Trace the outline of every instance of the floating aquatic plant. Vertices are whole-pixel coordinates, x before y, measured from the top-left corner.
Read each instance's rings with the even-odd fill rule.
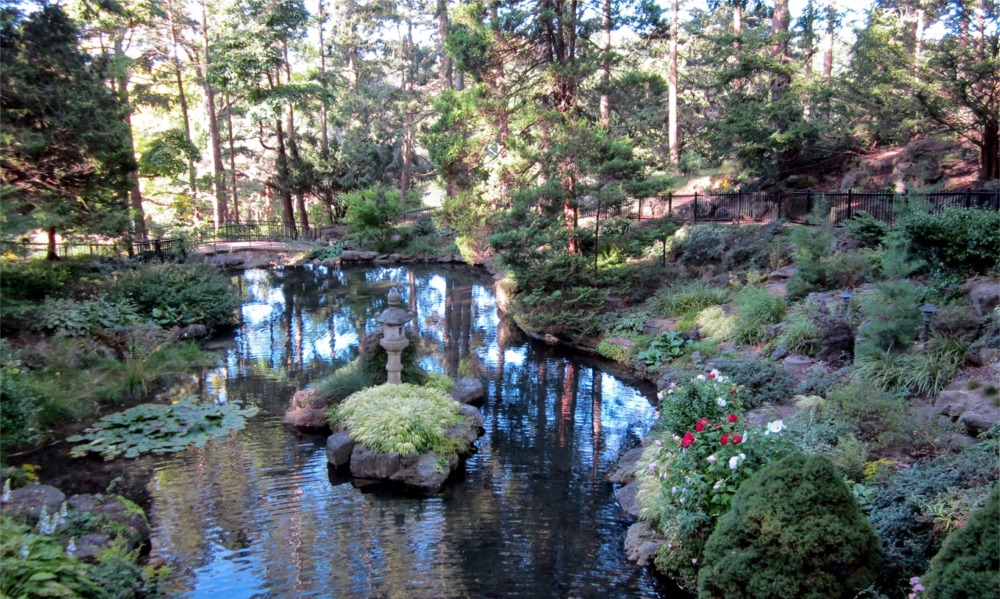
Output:
[[[82,434],[69,437],[68,441],[80,444],[72,449],[71,453],[75,458],[90,452],[101,453],[107,461],[118,457],[134,458],[146,453],[169,453],[181,451],[191,446],[203,447],[209,440],[243,428],[247,419],[257,412],[255,407],[245,408],[229,404],[199,403],[196,398],[190,397],[173,404],[143,404],[102,418]]]

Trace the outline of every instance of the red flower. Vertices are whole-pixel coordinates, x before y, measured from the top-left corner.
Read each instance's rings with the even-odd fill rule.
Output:
[[[726,445],[729,439],[729,435],[728,433],[724,433],[721,438],[719,442],[723,445]]]
[[[728,415],[727,421],[730,423],[734,423],[738,421],[738,416],[734,414],[729,416]]]
[[[738,434],[734,434],[732,439],[734,444],[739,444],[743,442],[742,436]]]
[[[709,374],[707,378],[710,380],[717,378],[715,377],[717,376],[713,373],[714,374]]]
[[[695,428],[695,432],[702,432],[704,428],[709,422],[709,418],[702,418],[697,421]]]
[[[682,440],[681,444],[682,448],[686,448],[694,443],[695,438],[692,432],[686,432]]]

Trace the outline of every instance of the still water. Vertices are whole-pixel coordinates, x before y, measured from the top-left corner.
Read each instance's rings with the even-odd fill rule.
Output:
[[[651,422],[653,409],[647,392],[605,373],[593,364],[528,340],[509,322],[498,317],[490,280],[466,269],[408,267],[337,270],[319,267],[247,271],[235,279],[243,296],[243,326],[222,342],[224,357],[204,381],[205,392],[214,399],[258,406],[261,410],[246,429],[201,449],[157,460],[153,474],[151,510],[155,541],[153,552],[186,578],[187,597],[360,597],[413,598],[488,597],[659,597],[668,594],[658,579],[624,560],[622,545],[628,523],[603,478],[622,451],[636,444]],[[327,470],[323,436],[301,434],[280,423],[291,394],[327,375],[356,356],[365,333],[376,329],[389,287],[396,285],[414,314],[422,367],[454,376],[474,372],[487,383],[485,432],[460,479],[433,498],[403,498],[356,489]]]

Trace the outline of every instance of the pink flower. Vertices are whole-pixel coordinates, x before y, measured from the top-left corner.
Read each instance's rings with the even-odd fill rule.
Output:
[[[655,446],[660,447],[664,446],[662,440],[658,440],[660,439],[654,441]]]
[[[721,437],[720,442],[722,445],[726,445],[728,443],[729,439],[729,435],[728,433],[724,433]]]
[[[743,442],[743,440],[742,436],[738,434],[734,434],[732,438],[733,443],[735,444],[739,444]]]
[[[709,418],[702,418],[697,421],[695,428],[695,432],[702,432],[704,428],[709,422]]]
[[[655,472],[656,468],[656,464],[654,463],[650,463],[648,466],[649,473],[651,474]]]
[[[717,375],[713,373],[711,374],[709,374],[707,378],[710,380],[715,379]]]
[[[731,423],[734,423],[738,421],[738,416],[734,414],[731,415],[727,417],[727,421]]]
[[[686,448],[690,446],[695,440],[693,433],[689,432],[686,432],[682,440],[681,444],[682,448]]]

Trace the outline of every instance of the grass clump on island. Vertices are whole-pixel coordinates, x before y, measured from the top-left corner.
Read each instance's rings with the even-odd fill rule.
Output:
[[[357,392],[327,411],[326,416],[331,424],[344,424],[355,441],[375,453],[396,453],[402,456],[433,451],[441,456],[448,456],[466,451],[468,447],[467,442],[447,436],[448,429],[465,422],[466,418],[459,413],[459,404],[445,393],[433,388],[404,383],[399,385],[382,385]]]

